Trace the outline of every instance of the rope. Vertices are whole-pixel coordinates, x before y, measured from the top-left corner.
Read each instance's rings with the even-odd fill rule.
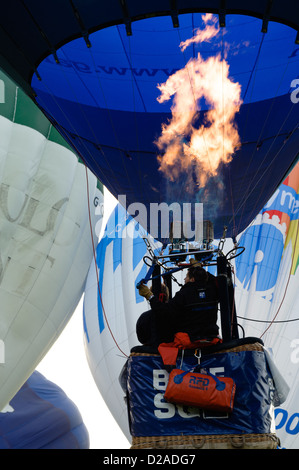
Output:
[[[93,257],[95,265],[95,269],[97,278],[97,283],[98,291],[105,320],[110,334],[115,344],[118,349],[124,356],[128,358],[129,357],[120,347],[116,339],[115,338],[110,326],[106,313],[104,306],[101,292],[99,282],[99,277],[97,264],[96,259],[96,255],[93,236],[93,231],[91,219],[91,214],[89,196],[89,187],[88,172],[87,167],[84,162],[85,167],[87,188],[87,194],[88,208],[89,220],[90,230],[92,245],[93,253]]]
[[[238,315],[237,317],[244,320],[259,323],[279,324],[290,323],[295,321],[299,321],[299,318],[292,319],[286,320],[277,321],[269,320],[271,321],[263,320],[259,320],[251,318],[249,318],[241,316]]]

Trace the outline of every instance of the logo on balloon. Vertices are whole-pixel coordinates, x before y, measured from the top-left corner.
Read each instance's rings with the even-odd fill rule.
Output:
[[[242,235],[239,244],[245,247],[245,251],[242,256],[236,259],[236,274],[244,289],[248,290],[252,287],[254,290],[262,292],[268,291],[274,287],[276,283],[283,256],[291,236],[290,228],[292,224],[298,223],[299,203],[298,194],[290,182],[290,178],[295,176],[291,174],[281,185],[273,195],[253,223]]]
[[[249,290],[253,282],[256,291],[267,291],[275,286],[277,278],[284,246],[284,240],[283,235],[278,226],[277,220],[268,219],[262,218],[268,221],[253,225],[247,229],[240,239],[240,246],[245,246],[245,251],[242,256],[236,259],[236,267],[237,277],[242,284],[244,289]]]
[[[299,101],[299,79],[295,79],[291,81],[291,87],[296,89],[291,92],[290,98],[292,102],[292,103],[297,104]]]

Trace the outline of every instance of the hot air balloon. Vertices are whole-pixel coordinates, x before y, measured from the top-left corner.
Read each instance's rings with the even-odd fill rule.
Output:
[[[236,311],[241,341],[245,337],[261,338],[267,347],[267,353],[274,375],[276,371],[284,377],[286,383],[277,378],[277,383],[282,385],[281,394],[287,394],[290,386],[289,398],[282,404],[275,407],[276,432],[281,441],[281,446],[287,448],[298,448],[296,389],[298,355],[297,320],[296,308],[297,304],[298,265],[298,163],[247,229],[237,237],[239,245],[246,249],[241,255],[231,259],[234,274]],[[126,404],[122,399],[127,392],[126,375],[121,373],[121,385],[118,380],[119,374],[132,350],[138,352],[138,340],[136,334],[136,322],[140,315],[148,309],[147,302],[138,293],[136,286],[149,270],[149,257],[161,253],[162,245],[147,234],[119,204],[110,217],[104,235],[97,248],[97,266],[99,273],[97,278],[94,263],[90,267],[84,301],[84,324],[86,352],[91,371],[102,395],[127,438],[131,441],[129,423]],[[167,406],[161,398],[148,408],[146,432],[150,426],[154,410],[162,416],[167,413]],[[150,365],[142,363],[135,374],[144,379],[150,375]],[[234,251],[234,242],[228,238],[225,242],[225,253]],[[185,421],[190,422],[193,413],[180,410]],[[146,389],[143,385],[140,399],[144,410]],[[184,276],[181,272],[175,274],[177,282],[181,282]],[[219,240],[213,240],[214,249],[218,248]],[[209,266],[209,270],[215,274],[216,266]],[[155,367],[160,370],[159,359]],[[160,385],[163,393],[163,376]],[[174,292],[179,288],[174,283]]]
[[[10,402],[0,413],[0,449],[89,449],[89,439],[88,432],[82,420],[82,418],[76,406],[58,386],[46,379],[43,375],[36,371],[34,371]]]
[[[101,216],[95,214],[94,202],[102,202],[102,192],[97,186],[97,180],[77,158],[53,127],[20,88],[1,72],[2,99],[0,105],[0,132],[1,136],[0,175],[0,222],[1,226],[0,245],[0,290],[1,312],[0,339],[1,349],[0,408],[2,409],[17,392],[55,341],[70,318],[83,293],[85,280],[93,254],[92,240],[96,240],[95,225]]]

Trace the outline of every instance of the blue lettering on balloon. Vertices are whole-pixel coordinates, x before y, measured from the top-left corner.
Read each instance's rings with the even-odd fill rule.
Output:
[[[285,428],[286,433],[293,435],[295,435],[299,433],[299,413],[297,412],[294,413],[289,417],[288,411],[282,408],[277,408],[274,410],[275,422],[276,430],[281,430],[284,426]]]
[[[274,410],[275,422],[276,430],[278,430],[282,428],[286,423],[288,416],[288,414],[286,410],[281,408],[277,408]],[[278,423],[277,420],[279,417],[280,421]]]
[[[299,432],[299,413],[295,413],[293,414],[292,414],[288,421],[286,425],[286,432],[292,435],[298,434]]]
[[[98,302],[98,317],[100,333],[104,330],[105,326],[104,319],[104,315],[102,298],[102,294],[104,271],[107,249],[111,242],[113,245],[113,269],[114,273],[118,266],[122,261],[122,232],[126,225],[130,222],[130,218],[126,217],[126,213],[123,207],[117,204],[112,215],[108,220],[104,236],[98,245],[96,251],[96,255],[97,265],[99,269]]]
[[[124,235],[123,232],[127,225],[133,222],[135,225],[135,222],[133,218],[127,214],[126,210],[119,204],[118,204],[108,220],[104,235],[97,247],[96,254],[97,265],[99,270],[98,289],[98,321],[100,333],[104,330],[105,326],[102,296],[103,282],[106,258],[108,246],[112,243],[113,259],[113,272],[115,272],[118,266],[122,264],[122,248],[123,250],[122,240]],[[138,232],[138,224],[134,227],[133,242],[132,268],[135,270],[147,251],[146,244]],[[135,280],[137,285],[139,280],[143,279],[146,275],[148,267],[143,263],[141,268]],[[138,290],[135,288],[136,302],[144,302],[144,298],[140,296]]]
[[[293,188],[287,185],[281,184],[279,188],[270,199],[266,205],[261,212],[264,213],[264,212],[277,211],[286,214],[290,217],[290,220],[297,220],[299,217],[299,196]]]

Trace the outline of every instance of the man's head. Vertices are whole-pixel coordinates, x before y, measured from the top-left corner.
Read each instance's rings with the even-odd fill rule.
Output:
[[[186,277],[185,278],[185,284],[188,282],[206,282],[207,278],[207,273],[202,267],[198,266],[192,266],[188,268]]]

